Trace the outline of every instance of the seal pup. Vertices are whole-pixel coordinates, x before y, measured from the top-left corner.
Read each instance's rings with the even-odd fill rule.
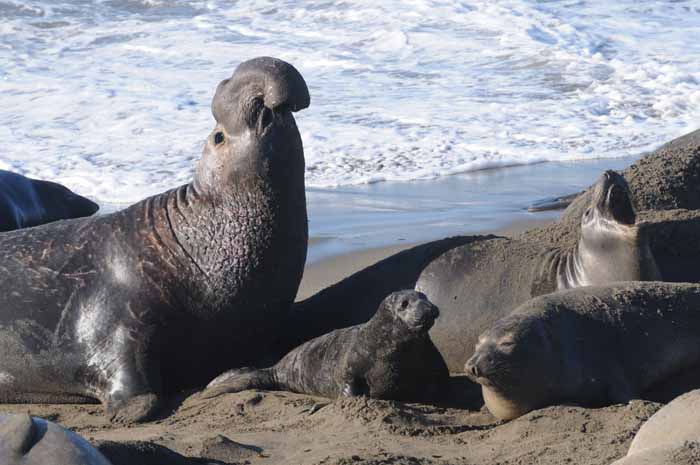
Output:
[[[574,248],[550,248],[529,242],[502,238],[476,242],[452,249],[433,261],[418,278],[415,288],[424,294],[441,309],[442,317],[431,331],[431,336],[452,371],[459,372],[471,355],[478,336],[494,322],[530,298],[559,290],[591,285],[601,285],[617,281],[633,281],[660,280],[660,274],[650,250],[646,235],[640,232],[631,198],[624,178],[613,171],[608,171],[601,176],[596,185],[594,195],[581,218],[581,237]]]
[[[0,170],[0,231],[7,231],[35,226],[59,220],[92,216],[100,207],[90,200],[75,193],[62,185],[54,182],[33,179],[8,171]]]
[[[493,415],[501,419],[512,419],[538,408],[564,402],[595,406],[626,402],[653,390],[658,385],[689,370],[696,370],[700,359],[700,291],[699,285],[653,282],[626,282],[603,287],[590,287],[568,290],[532,299],[519,307],[510,315],[496,322],[480,336],[473,355],[465,365],[465,372],[472,380],[480,384],[486,405]]]
[[[658,411],[644,423],[633,439],[626,457],[616,461],[611,465],[688,465],[700,463],[700,390],[695,390],[678,397]]]
[[[23,414],[0,414],[0,462],[4,465],[111,465],[109,461],[96,449],[83,438],[53,422]]]
[[[249,369],[228,371],[213,380],[202,394],[205,399],[229,392],[237,392],[248,389],[287,390],[294,392],[333,398],[341,396],[366,396],[379,399],[413,401],[433,399],[449,377],[448,369],[427,334],[439,314],[438,308],[428,301],[424,295],[414,291],[398,291],[386,297],[368,323],[337,330],[314,339],[294,349],[271,368],[253,370]]]
[[[107,215],[56,223],[0,234],[0,402],[73,402],[85,398],[99,399],[113,418],[126,421],[145,420],[155,412],[162,395],[203,385],[227,368],[264,363],[283,330],[283,318],[297,291],[305,261],[308,232],[304,182],[303,145],[292,113],[310,105],[307,85],[295,67],[278,59],[262,57],[244,62],[218,86],[211,105],[216,124],[206,143],[191,183],[144,200],[124,210]]]

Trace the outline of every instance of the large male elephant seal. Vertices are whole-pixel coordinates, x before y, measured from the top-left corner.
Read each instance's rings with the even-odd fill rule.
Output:
[[[657,412],[644,423],[632,441],[627,456],[613,463],[613,465],[690,465],[700,463],[700,390],[694,390],[675,399]]]
[[[202,396],[211,397],[227,392],[237,392],[247,389],[287,390],[300,393],[330,397],[366,395],[373,398],[411,401],[434,400],[449,379],[449,373],[440,355],[428,336],[428,331],[439,314],[439,310],[421,294],[414,291],[399,291],[387,296],[368,323],[334,331],[303,344],[292,351],[271,368],[252,370],[248,369],[228,371],[211,382]]]
[[[493,415],[502,419],[512,419],[534,409],[562,402],[572,402],[587,405],[600,405],[626,402],[653,390],[670,378],[679,376],[685,371],[697,371],[700,355],[700,291],[699,285],[653,282],[626,282],[603,287],[590,287],[568,290],[532,299],[495,324],[481,335],[474,354],[466,363],[465,371],[472,380],[482,385],[482,392],[486,405]]]
[[[617,173],[609,171],[602,175],[596,185],[587,210],[582,214],[581,223],[582,235],[574,248],[549,248],[525,241],[498,239],[476,242],[452,249],[429,264],[416,282],[416,289],[424,293],[441,309],[442,317],[431,331],[431,336],[452,372],[460,371],[472,353],[478,337],[492,323],[532,297],[564,289],[621,281],[644,280],[658,280],[660,276],[645,235],[641,234],[635,222],[635,214],[625,180]]]
[[[79,218],[92,215],[99,209],[98,205],[90,200],[75,193],[60,184],[53,182],[33,179],[8,171],[0,170],[0,231],[7,231],[35,226],[63,219]]]
[[[203,385],[227,368],[262,363],[273,349],[283,325],[282,316],[295,297],[305,263],[307,231],[302,141],[291,113],[309,106],[309,94],[304,80],[294,67],[278,59],[263,57],[242,63],[230,78],[219,83],[211,108],[217,124],[207,140],[192,182],[109,215],[61,222],[0,235],[0,402],[58,402],[97,397],[118,418],[140,420],[149,417],[163,394]]]
[[[4,465],[110,465],[109,461],[96,449],[80,436],[54,423],[24,414],[0,414],[0,463]]]

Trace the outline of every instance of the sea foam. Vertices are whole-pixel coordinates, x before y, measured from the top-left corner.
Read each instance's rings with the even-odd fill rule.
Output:
[[[188,181],[213,122],[209,107],[214,88],[242,61],[258,55],[277,56],[294,64],[306,78],[312,97],[312,107],[296,115],[307,157],[307,185],[318,188],[365,183],[429,178],[482,169],[544,161],[615,157],[639,153],[697,127],[700,115],[700,40],[700,4],[696,1],[475,1],[399,0],[274,1],[96,0],[51,1],[0,0],[0,167],[31,176],[54,179],[102,202],[129,203]]]

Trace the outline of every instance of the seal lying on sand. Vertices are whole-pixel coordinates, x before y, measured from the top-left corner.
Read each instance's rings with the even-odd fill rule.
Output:
[[[613,465],[691,465],[700,463],[700,390],[696,390],[678,397],[653,415],[650,419],[645,422],[634,438],[626,457],[613,463]]]
[[[634,197],[638,211],[684,209],[700,209],[700,129],[672,141],[640,159],[622,172]],[[594,188],[593,187],[576,197],[557,222],[524,232],[520,237],[535,242],[555,246],[565,246],[575,244],[579,235],[579,223],[581,216],[589,204]]]
[[[477,242],[452,249],[433,261],[420,276],[415,287],[422,292],[441,309],[442,316],[430,334],[452,372],[459,372],[472,353],[479,335],[493,323],[532,297],[564,289],[622,281],[659,280],[660,276],[646,238],[639,230],[626,183],[620,175],[610,170],[602,175],[597,183],[588,208],[581,217],[581,237],[575,248],[547,248],[529,242],[506,239],[495,239]]]
[[[512,419],[534,409],[562,402],[572,402],[587,405],[600,405],[626,402],[649,391],[669,378],[688,370],[696,370],[700,355],[700,286],[690,284],[629,282],[602,287],[591,287],[569,290],[536,298],[525,303],[508,316],[500,320],[481,335],[474,354],[466,363],[465,371],[472,380],[480,384],[486,405],[493,415],[502,419]]]
[[[35,226],[59,220],[91,216],[99,209],[98,205],[90,200],[74,193],[60,184],[48,181],[31,179],[21,175],[0,169],[0,231],[7,231]]]
[[[113,214],[0,234],[0,402],[65,402],[97,397],[119,419],[141,420],[153,413],[162,394],[203,385],[227,368],[262,363],[281,332],[282,318],[296,293],[306,259],[307,229],[302,142],[291,112],[309,106],[309,93],[302,77],[295,68],[281,60],[264,57],[241,63],[232,76],[219,84],[211,107],[217,124],[206,143],[192,183],[145,200]]]
[[[428,331],[439,314],[438,309],[421,294],[414,291],[400,291],[389,295],[382,303],[370,321],[365,324],[337,330],[312,340],[293,350],[271,368],[255,370],[234,370],[224,373],[210,383],[202,397],[211,397],[228,392],[236,392],[248,389],[288,390],[295,392],[334,398],[341,396],[368,396],[373,398],[412,401],[433,399],[450,376],[446,367],[428,335]]]
[[[0,414],[0,462],[4,465],[110,465],[109,461],[83,438],[72,432],[54,423],[24,414]]]

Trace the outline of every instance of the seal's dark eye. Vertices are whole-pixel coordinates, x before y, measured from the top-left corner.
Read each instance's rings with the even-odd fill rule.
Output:
[[[401,309],[404,310],[408,307],[408,303],[409,304],[407,300],[403,300],[401,304]]]
[[[220,132],[215,133],[214,137],[214,141],[215,145],[219,145],[223,143],[225,139],[223,132],[220,131]]]
[[[584,214],[584,217],[588,217],[590,214],[591,210],[590,208],[586,210]]]

